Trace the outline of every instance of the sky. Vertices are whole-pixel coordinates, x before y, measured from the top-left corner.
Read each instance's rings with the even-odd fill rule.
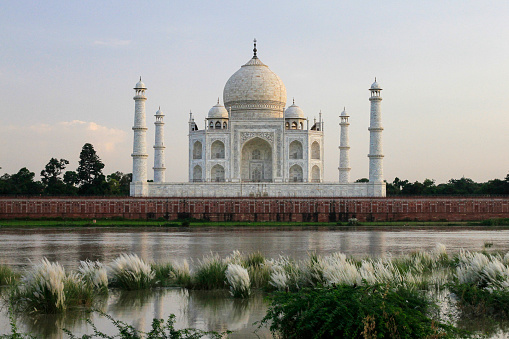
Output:
[[[293,97],[311,121],[322,110],[325,127],[325,181],[338,181],[339,115],[345,106],[350,116],[351,180],[368,176],[369,124],[369,88],[375,76],[383,89],[382,111],[384,152],[384,178],[390,182],[396,177],[412,181],[430,178],[439,183],[466,177],[478,182],[505,177],[509,172],[509,107],[506,94],[509,90],[509,1],[262,1],[27,1],[19,0],[0,2],[0,174],[13,174],[24,166],[38,175],[52,157],[70,160],[67,170],[76,170],[81,146],[91,142],[105,165],[104,173],[132,171],[132,128],[134,116],[133,88],[141,75],[147,87],[147,140],[149,155],[149,178],[153,177],[154,114],[160,106],[165,115],[166,181],[188,181],[188,117],[191,109],[201,129],[208,111],[222,94],[225,83],[252,55],[252,40],[256,37],[259,58],[280,76],[286,86],[289,106]]]

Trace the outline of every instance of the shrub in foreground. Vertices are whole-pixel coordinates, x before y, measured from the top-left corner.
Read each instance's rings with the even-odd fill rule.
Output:
[[[452,326],[440,322],[429,316],[434,304],[418,292],[402,289],[396,291],[382,285],[373,286],[339,286],[328,288],[303,289],[297,292],[275,292],[267,313],[260,325],[270,325],[270,329],[273,334],[285,338],[431,338],[452,338],[459,334],[458,330]]]

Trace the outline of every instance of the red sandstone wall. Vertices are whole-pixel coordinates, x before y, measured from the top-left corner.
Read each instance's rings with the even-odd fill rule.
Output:
[[[420,197],[412,198],[220,198],[108,198],[92,197],[88,198],[78,197],[38,197],[18,198],[0,197],[0,219],[25,218],[100,218],[121,217],[129,219],[148,219],[164,217],[171,219],[184,218],[209,219],[213,221],[231,220],[236,221],[345,221],[354,216],[361,221],[419,220],[421,221],[436,220],[460,221],[465,220],[481,220],[491,218],[509,218],[509,197],[497,198]]]

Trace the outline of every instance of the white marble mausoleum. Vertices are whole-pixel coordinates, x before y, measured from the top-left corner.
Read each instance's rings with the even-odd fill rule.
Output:
[[[209,111],[204,126],[199,127],[191,112],[189,120],[189,182],[166,182],[165,177],[164,150],[164,115],[160,110],[156,111],[154,154],[154,182],[147,182],[147,154],[145,101],[147,89],[141,79],[135,86],[135,109],[133,154],[133,176],[130,192],[135,197],[292,197],[383,197],[386,191],[383,180],[381,106],[381,88],[375,80],[370,89],[371,95],[370,127],[369,182],[361,183],[350,183],[348,128],[348,114],[344,111],[340,114],[341,123],[338,182],[323,182],[324,166],[324,125],[320,112],[319,119],[309,122],[302,109],[293,102],[287,107],[287,94],[283,81],[258,58],[255,39],[254,56],[228,79],[223,92],[223,106],[219,100]]]

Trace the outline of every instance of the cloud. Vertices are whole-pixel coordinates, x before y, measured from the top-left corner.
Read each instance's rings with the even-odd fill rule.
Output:
[[[3,173],[16,173],[21,167],[26,167],[38,174],[51,157],[67,159],[71,162],[67,169],[76,169],[82,146],[86,143],[91,143],[106,166],[105,173],[113,172],[117,170],[129,172],[131,163],[130,152],[132,146],[127,132],[119,129],[101,125],[95,122],[73,120],[60,122],[53,124],[42,123],[24,126],[18,125],[8,125],[0,126],[0,165]]]
[[[110,39],[109,39],[105,40],[95,40],[93,43],[93,45],[104,46],[109,47],[113,47],[126,46],[131,44],[131,40]]]

